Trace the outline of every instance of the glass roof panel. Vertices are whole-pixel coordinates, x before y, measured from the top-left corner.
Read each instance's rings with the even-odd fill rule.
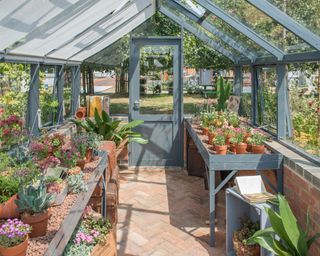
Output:
[[[164,6],[181,19],[183,19],[187,24],[191,25],[197,29],[199,31],[203,33],[211,39],[222,46],[224,49],[232,53],[235,57],[240,59],[241,58],[246,57],[236,50],[225,43],[218,37],[214,35],[200,25],[196,22],[192,20],[188,17],[183,14],[183,13],[176,9],[171,7],[166,1],[163,1],[163,6]]]
[[[306,27],[311,31],[320,36],[320,5],[319,0],[287,1],[289,0],[267,0],[271,3],[287,14],[298,22]]]
[[[230,15],[235,18],[236,18],[244,24],[251,28],[256,32],[282,50],[286,53],[292,53],[307,52],[314,51],[315,49],[296,36],[281,25],[265,14],[261,11],[244,0],[232,0],[228,1],[222,0],[209,0],[213,3],[220,7]]]
[[[250,49],[255,52],[258,56],[259,57],[272,56],[270,53],[250,39],[240,32],[222,20],[212,14],[210,14],[206,19],[207,22],[214,26],[227,35],[231,37],[245,45]]]

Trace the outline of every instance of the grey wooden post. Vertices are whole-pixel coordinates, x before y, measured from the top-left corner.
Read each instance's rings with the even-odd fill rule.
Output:
[[[72,68],[71,66],[72,82],[72,89],[71,108],[71,115],[74,116],[79,106],[79,102],[81,86],[81,79],[80,66],[73,66]]]
[[[258,114],[258,71],[256,66],[251,66],[251,81],[252,85],[251,96],[251,122],[254,126],[255,125],[257,124]]]
[[[242,66],[235,66],[234,69],[234,95],[239,96],[241,96],[242,88]]]
[[[286,104],[287,100],[287,90],[288,86],[287,73],[287,66],[283,64],[279,64],[276,68],[277,74],[277,138],[280,139],[284,139],[287,135],[287,124],[286,126],[287,120],[287,113],[290,113],[286,110],[288,105]]]
[[[215,191],[215,171],[211,171],[209,167],[208,166],[209,172],[209,202],[210,213],[209,218],[210,216],[209,224],[210,222],[210,246],[214,247],[215,245]]]
[[[38,136],[40,134],[39,129],[38,111],[39,107],[39,76],[40,64],[31,64],[30,76],[31,76],[29,92],[28,100],[27,113],[27,119],[26,117],[27,126],[30,130],[30,134],[34,136]]]
[[[64,67],[63,65],[56,69],[56,80],[57,98],[58,102],[57,115],[57,123],[59,124],[63,123],[63,117],[64,119],[63,112],[63,104],[64,98],[63,100],[64,86],[64,77],[65,73],[64,71]]]

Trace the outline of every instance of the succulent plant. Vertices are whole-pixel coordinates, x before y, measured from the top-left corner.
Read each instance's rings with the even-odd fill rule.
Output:
[[[41,180],[39,184],[40,185],[30,185],[27,187],[21,186],[19,191],[18,194],[18,199],[15,201],[17,205],[20,212],[25,212],[31,214],[29,215],[33,215],[37,213],[42,213],[50,207],[55,198],[55,195],[47,193],[45,184]]]
[[[83,173],[78,174],[70,175],[67,178],[68,188],[69,186],[69,192],[74,193],[79,193],[87,190],[87,188],[83,180]]]

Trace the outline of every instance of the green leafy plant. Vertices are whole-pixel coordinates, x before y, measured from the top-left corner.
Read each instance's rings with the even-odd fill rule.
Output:
[[[222,146],[226,145],[226,139],[224,135],[220,134],[219,134],[217,135],[216,135],[213,141],[215,145]]]
[[[105,238],[112,228],[112,226],[109,220],[109,219],[102,218],[98,218],[98,219],[91,215],[89,215],[84,221],[84,227],[88,230],[92,231],[93,230],[99,233],[99,236],[96,237],[96,243],[102,244],[105,242]]]
[[[227,100],[229,99],[231,91],[231,84],[223,79],[223,77],[219,77],[217,83],[217,101],[218,101],[217,105],[217,109],[218,111],[222,111],[226,110],[227,106]]]
[[[48,209],[51,205],[55,198],[55,195],[46,192],[46,187],[42,179],[38,185],[30,185],[26,187],[22,186],[20,188],[18,194],[18,198],[20,199],[15,200],[16,203],[20,212],[24,212],[33,215],[38,213],[42,213]]]
[[[0,178],[0,203],[4,203],[5,202],[12,196],[18,192],[19,188],[19,180],[14,177],[11,175],[1,175]]]
[[[241,225],[240,229],[235,231],[233,235],[235,240],[235,241],[240,242],[243,246],[247,246],[246,242],[247,240],[248,239],[260,229],[259,224],[259,222],[254,222],[250,220],[241,220]],[[257,244],[255,243],[256,244],[251,244],[253,245]],[[248,246],[250,246],[249,244]]]
[[[72,141],[80,155],[81,158],[84,158],[88,149],[93,149],[93,150],[97,149],[99,145],[101,140],[103,140],[103,138],[101,135],[91,132],[83,132],[81,133],[76,134],[72,137]]]
[[[264,143],[267,139],[266,135],[261,132],[257,130],[254,130],[252,133],[250,138],[249,139],[248,143],[254,145],[263,145]]]
[[[83,178],[84,174],[82,173],[78,174],[69,175],[67,178],[68,188],[69,192],[74,193],[79,193],[87,190],[87,188],[83,180]]]
[[[101,116],[99,114],[97,109],[95,109],[94,118],[92,121],[89,117],[85,121],[73,120],[73,121],[77,126],[83,129],[88,132],[93,132],[103,136],[103,140],[109,140],[113,141],[118,145],[124,140],[128,139],[128,142],[136,142],[142,144],[148,143],[148,140],[144,139],[141,134],[132,130],[133,129],[142,124],[143,124],[143,120],[135,120],[126,124],[122,125],[120,120],[112,121],[111,117],[103,110]]]
[[[244,138],[244,134],[242,130],[243,129],[237,128],[233,130],[235,131],[235,133],[234,137],[230,138],[230,143],[235,144],[239,144],[243,142]]]
[[[309,215],[307,215],[307,230],[303,231],[299,225],[286,199],[282,195],[278,195],[279,207],[279,213],[269,208],[265,209],[267,213],[271,223],[271,227],[258,231],[245,242],[248,244],[258,243],[262,247],[268,250],[277,255],[282,256],[307,256],[309,249],[313,243],[320,237],[320,233],[317,234],[309,238]]]

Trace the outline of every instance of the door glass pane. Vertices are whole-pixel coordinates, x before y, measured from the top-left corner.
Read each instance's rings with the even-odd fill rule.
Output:
[[[174,53],[174,46],[145,46],[140,49],[140,91],[139,89],[140,97],[140,114],[172,114],[174,101],[173,100],[174,71],[173,67]]]

